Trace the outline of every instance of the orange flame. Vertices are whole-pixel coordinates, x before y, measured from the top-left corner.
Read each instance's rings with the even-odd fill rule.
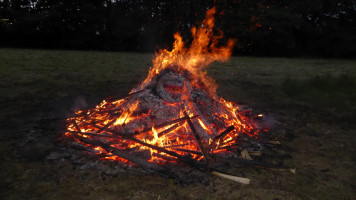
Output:
[[[231,39],[228,40],[226,46],[218,46],[218,42],[223,36],[221,31],[219,35],[214,35],[213,28],[215,23],[214,16],[216,12],[216,8],[214,7],[206,12],[206,17],[200,28],[193,27],[191,30],[193,40],[189,48],[187,48],[179,33],[174,34],[175,41],[173,44],[173,48],[171,51],[164,49],[155,54],[155,57],[153,61],[153,66],[149,71],[148,76],[140,86],[132,91],[133,92],[145,87],[148,82],[155,76],[170,65],[176,65],[183,69],[190,71],[193,75],[203,81],[205,85],[209,88],[211,93],[214,94],[217,88],[217,86],[212,78],[208,77],[206,73],[203,69],[213,62],[216,61],[227,61],[231,54],[235,42]]]

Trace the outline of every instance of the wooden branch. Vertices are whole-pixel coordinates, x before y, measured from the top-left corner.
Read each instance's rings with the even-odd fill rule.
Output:
[[[250,183],[250,179],[236,176],[234,176],[222,173],[215,171],[211,171],[210,174],[223,178],[234,181],[235,182],[236,182],[244,184],[248,184]]]
[[[204,165],[200,163],[199,163],[190,157],[188,156],[183,156],[173,151],[167,150],[166,148],[160,147],[153,145],[149,144],[138,139],[128,134],[123,133],[112,130],[105,130],[107,131],[120,136],[125,139],[128,139],[134,142],[138,143],[142,145],[158,151],[161,152],[165,153],[171,156],[176,157],[179,161],[184,163],[191,167],[201,170],[207,170],[208,165]]]
[[[66,132],[74,133],[78,133],[83,135],[87,135],[97,137],[103,137],[108,138],[119,139],[121,139],[117,137],[119,136],[114,135],[100,134],[85,132],[72,131],[68,131]]]
[[[205,160],[208,162],[210,161],[210,157],[206,150],[206,149],[203,144],[200,137],[195,128],[190,118],[189,117],[189,116],[186,111],[184,111],[184,115],[187,119],[188,124],[196,140]]]
[[[160,137],[176,129],[179,125],[179,123],[176,124],[169,128],[159,133],[158,132],[158,137]]]
[[[162,146],[165,148],[174,148],[174,149],[178,147],[181,147],[189,145],[188,143],[184,144],[178,144],[174,145]]]
[[[72,122],[74,126],[77,130],[79,132],[81,132],[81,130],[77,123],[75,119],[72,119]]]
[[[123,99],[126,99],[134,95],[142,92],[146,90],[147,89],[143,89],[138,91],[130,93],[129,94],[129,95]]]
[[[203,155],[202,152],[198,151],[191,150],[178,148],[174,148],[174,150],[179,151],[187,152],[188,153],[192,153],[193,154],[202,156]]]
[[[209,151],[215,148],[217,141],[219,141],[219,140],[224,138],[227,134],[234,130],[236,128],[233,126],[229,126],[227,129],[215,137],[210,145],[209,144],[208,151]]]
[[[171,157],[157,153],[153,153],[152,156],[155,156],[159,158],[163,159],[167,161],[175,161],[175,159]]]
[[[153,127],[157,129],[160,128],[170,125],[180,122],[187,120],[190,117],[186,118],[188,117],[181,117],[183,118],[179,118],[168,122],[165,122],[161,124],[157,125],[153,125]],[[136,132],[135,135],[150,131],[152,130],[152,126],[151,128],[147,128],[139,132]],[[190,118],[191,119],[198,117],[200,115],[196,115]]]
[[[101,128],[96,132],[97,134],[100,133],[107,128],[108,128],[118,120],[116,119],[115,119],[111,121],[103,127]]]
[[[115,155],[130,161],[135,164],[147,170],[159,173],[169,174],[171,176],[175,177],[177,176],[173,175],[165,169],[155,164],[139,158],[114,147],[113,147],[106,143],[99,141],[81,137],[77,135],[73,135],[73,137],[77,138],[79,140],[84,143],[96,146],[99,146],[106,150],[106,151],[111,153]]]
[[[119,135],[123,138],[129,139],[144,146],[148,147],[167,154],[177,158],[179,161],[184,163],[193,168],[203,171],[208,172],[213,175],[219,176],[228,179],[233,180],[240,183],[249,184],[245,182],[249,179],[243,180],[246,178],[236,177],[219,172],[207,164],[199,163],[193,159],[188,156],[182,156],[174,152],[161,147],[159,147],[149,144],[130,136],[130,135],[117,132],[110,130],[106,131]],[[175,174],[173,174],[165,169],[156,165],[145,160],[140,159],[114,147],[109,144],[103,142],[81,137],[77,135],[72,135],[82,142],[96,146],[100,146],[108,152],[128,160],[132,162],[145,169],[147,169],[156,173],[162,174],[166,175],[168,173],[169,177],[177,178]]]

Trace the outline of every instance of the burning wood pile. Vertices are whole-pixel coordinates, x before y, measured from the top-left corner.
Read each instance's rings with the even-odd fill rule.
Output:
[[[215,92],[216,86],[212,78],[208,77],[203,68],[215,61],[224,61],[229,58],[234,41],[229,40],[227,46],[217,47],[218,39],[222,36],[214,36],[213,32],[215,7],[207,11],[207,17],[199,29],[192,28],[193,40],[189,48],[185,48],[181,37],[176,33],[173,51],[162,50],[156,54],[152,67],[146,80],[133,90],[126,98],[118,100],[105,100],[95,108],[76,112],[75,116],[68,119],[66,136],[72,138],[78,143],[82,144],[91,149],[92,153],[99,155],[104,159],[109,159],[132,164],[139,166],[151,172],[168,174],[169,166],[183,164],[196,169],[244,183],[249,183],[248,179],[231,176],[219,173],[215,166],[219,159],[233,157],[239,147],[238,143],[241,137],[257,137],[265,127],[259,127],[255,120],[262,115],[253,115],[250,108],[230,102],[218,97]]]

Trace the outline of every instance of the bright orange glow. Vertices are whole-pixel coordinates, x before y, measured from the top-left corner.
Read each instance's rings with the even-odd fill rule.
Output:
[[[144,82],[137,88],[132,91],[137,91],[145,87],[147,83],[149,83],[152,78],[171,65],[176,65],[188,71],[201,80],[207,85],[211,93],[215,93],[217,86],[212,78],[208,77],[204,69],[206,67],[214,61],[227,61],[231,55],[231,52],[234,45],[234,40],[229,39],[226,46],[218,46],[218,42],[222,37],[222,35],[214,36],[213,29],[215,23],[214,16],[216,11],[215,7],[206,12],[206,18],[203,22],[201,27],[198,28],[194,27],[190,30],[194,39],[188,49],[179,33],[174,34],[175,41],[173,44],[173,49],[170,51],[166,49],[160,50],[155,56],[153,62],[153,66],[150,70],[148,75]]]
[[[72,137],[77,142],[90,148],[99,154],[104,154],[103,159],[110,159],[122,162],[130,162],[125,159],[117,156],[101,147],[86,143],[82,138],[108,142],[111,147],[121,150],[143,153],[147,152],[147,161],[162,164],[166,162],[176,162],[172,156],[136,142],[129,138],[119,135],[118,133],[128,135],[147,144],[166,149],[180,155],[188,155],[197,160],[204,160],[199,146],[193,134],[192,123],[204,143],[209,145],[209,151],[216,153],[228,150],[220,148],[235,145],[239,134],[246,134],[252,136],[258,135],[258,131],[248,115],[241,113],[238,105],[218,97],[215,92],[217,87],[213,79],[206,74],[205,67],[215,61],[227,61],[231,54],[234,41],[228,40],[226,46],[219,46],[218,42],[222,37],[222,32],[219,36],[213,34],[215,7],[206,12],[206,18],[200,27],[190,29],[194,40],[187,47],[179,33],[174,34],[175,41],[171,51],[164,49],[157,52],[153,60],[153,64],[146,79],[136,88],[131,91],[131,93],[142,91],[164,70],[174,65],[179,71],[189,72],[192,78],[185,79],[183,84],[179,85],[175,84],[166,87],[174,95],[181,95],[180,101],[170,102],[163,101],[156,110],[151,108],[143,113],[145,102],[127,98],[114,101],[104,101],[92,109],[85,111],[78,111],[74,117],[68,119],[66,137]],[[207,94],[208,98],[202,98],[193,103],[193,97],[189,91],[195,89]],[[171,112],[170,118],[157,119],[158,113],[164,108],[163,112]],[[223,132],[231,125],[235,128],[218,139],[218,134]],[[207,104],[199,112],[197,106]],[[205,110],[211,112],[205,116]],[[219,108],[214,110],[214,106]],[[187,116],[192,119],[187,120]]]

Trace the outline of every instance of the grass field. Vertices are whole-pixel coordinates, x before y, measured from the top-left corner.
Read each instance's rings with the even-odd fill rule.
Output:
[[[234,57],[227,63],[214,63],[208,70],[208,74],[214,78],[219,85],[218,94],[228,100],[246,103],[257,111],[271,115],[278,121],[278,127],[284,134],[279,138],[282,144],[277,148],[275,153],[288,155],[283,163],[297,167],[296,175],[261,169],[247,168],[235,169],[235,175],[251,178],[251,184],[246,186],[212,177],[209,185],[197,183],[187,185],[176,184],[173,180],[154,175],[124,173],[114,176],[104,175],[95,169],[80,169],[74,164],[63,164],[46,159],[52,151],[62,147],[57,141],[65,127],[63,122],[49,119],[64,118],[72,113],[75,107],[87,105],[91,107],[110,96],[117,98],[125,97],[131,89],[146,77],[148,69],[151,65],[152,54],[82,51],[63,51],[16,49],[0,49],[0,121],[1,125],[0,144],[1,165],[0,180],[1,199],[356,199],[356,138],[355,134],[356,108],[356,60],[341,60]]]

